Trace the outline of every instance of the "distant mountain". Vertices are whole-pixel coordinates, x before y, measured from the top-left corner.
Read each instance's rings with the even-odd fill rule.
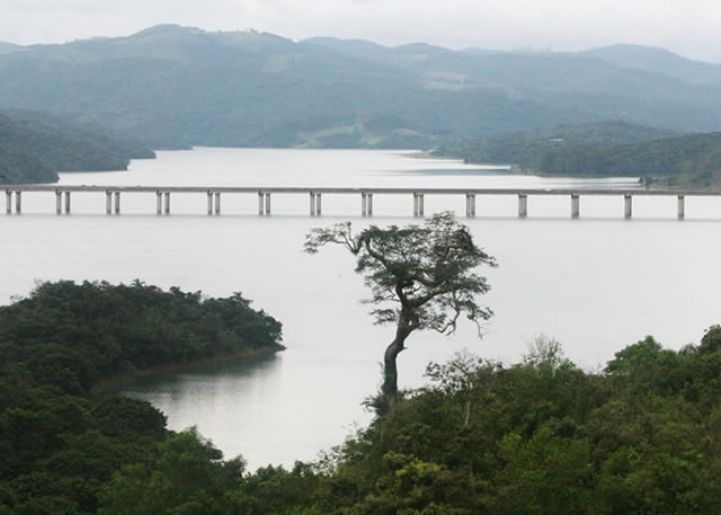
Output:
[[[721,130],[721,85],[700,74],[691,76],[680,66],[663,71],[627,61],[614,63],[608,53],[514,53],[473,50],[455,51],[420,43],[391,48],[365,41],[318,38],[297,42],[270,34],[251,32],[207,32],[197,29],[164,24],[124,38],[102,38],[59,45],[36,45],[0,55],[0,108],[17,108],[52,112],[67,118],[109,126],[154,148],[173,148],[200,145],[219,146],[429,148],[463,137],[486,137],[518,131],[614,119],[685,132]],[[710,74],[714,66],[695,63]]]
[[[549,175],[605,177],[620,176],[643,177],[665,184],[704,187],[721,185],[721,133],[686,134],[682,135],[667,131],[620,122],[607,122],[575,126],[564,126],[549,130],[521,132],[488,139],[467,140],[446,145],[436,152],[440,155],[463,158],[466,162],[512,164],[527,172]]]
[[[341,39],[329,37],[317,37],[304,40],[302,43],[308,45],[314,45],[335,50],[347,55],[351,55],[358,58],[373,60],[380,60],[392,53],[391,49],[376,43],[364,40],[356,39]]]
[[[721,85],[721,65],[700,62],[687,59],[664,49],[644,46],[619,44],[590,50],[584,53],[585,55],[598,58],[606,62],[617,66],[660,74],[679,79],[687,82],[701,84],[706,83]]]
[[[131,158],[154,158],[154,152],[135,143],[119,139],[116,135],[93,126],[84,126],[73,123],[69,123],[57,118],[37,113],[23,112],[11,112],[4,114],[0,113],[0,184],[44,182],[53,182],[57,180],[57,172],[66,171],[91,171],[122,170],[126,169]]]

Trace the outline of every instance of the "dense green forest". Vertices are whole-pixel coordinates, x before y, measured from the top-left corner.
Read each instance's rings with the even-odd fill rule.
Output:
[[[323,38],[295,41],[271,34],[252,32],[207,32],[194,28],[165,25],[150,28],[128,37],[91,39],[59,45],[9,46],[0,55],[0,108],[18,108],[44,111],[113,127],[153,148],[203,146],[430,148],[450,138],[492,136],[516,131],[621,118],[636,123],[667,128],[684,132],[721,130],[721,73],[718,66],[688,60],[658,49],[624,46],[577,53],[483,51],[478,49],[457,51],[421,43],[388,48],[371,42]]]
[[[460,157],[468,162],[513,164],[528,173],[539,173],[547,175],[606,177],[642,177],[657,184],[706,187],[721,184],[721,133],[710,133],[677,135],[667,131],[618,122],[573,126],[562,126],[555,129],[514,133],[502,137],[459,141],[443,145],[436,152],[440,155]]]
[[[101,513],[381,514],[627,514],[631,513],[714,514],[721,510],[721,346],[721,327],[710,329],[699,344],[677,351],[665,350],[651,337],[621,350],[600,374],[585,372],[563,357],[557,343],[540,343],[518,365],[506,366],[463,355],[446,364],[428,366],[429,387],[413,392],[390,413],[314,464],[297,463],[291,470],[274,467],[261,468],[253,474],[243,473],[241,461],[222,462],[210,446],[192,432],[174,436],[159,445],[157,460],[123,467],[103,489]]]
[[[281,324],[263,312],[252,309],[249,302],[239,294],[226,298],[207,298],[199,293],[188,293],[175,288],[165,291],[137,282],[127,286],[85,282],[81,284],[66,281],[40,284],[29,297],[0,308],[0,504],[0,514],[51,514],[96,513],[101,488],[122,465],[159,464],[163,446],[178,446],[165,427],[165,417],[147,403],[123,397],[91,397],[90,390],[102,379],[155,366],[211,358],[281,351]],[[204,454],[203,459],[215,457],[217,452]]]
[[[52,182],[57,181],[57,172],[68,171],[91,171],[126,170],[131,158],[154,158],[154,152],[136,143],[131,142],[107,129],[88,124],[80,124],[44,114],[18,111],[10,111],[6,113],[0,113],[0,183],[19,183]]]
[[[67,392],[84,394],[100,379],[110,375],[172,363],[181,363],[266,349],[272,351],[280,349],[281,325],[263,312],[255,312],[240,294],[224,299],[204,298],[201,293],[187,293],[173,287],[169,292],[137,282],[128,286],[86,282],[81,284],[63,281],[39,285],[28,298],[0,309],[0,334],[2,361],[22,364],[33,376],[36,381],[58,387]]]
[[[222,454],[193,430],[177,433],[166,431],[164,416],[145,402],[121,397],[93,397],[87,391],[105,375],[134,368],[259,348],[278,349],[280,325],[264,313],[253,311],[241,296],[213,300],[175,289],[166,292],[138,283],[127,286],[62,282],[41,285],[28,297],[0,310],[0,513],[7,514],[324,514],[534,514],[719,513],[721,504],[721,327],[712,327],[701,340],[678,351],[666,350],[651,337],[620,350],[601,372],[585,372],[566,359],[557,343],[540,339],[519,364],[507,366],[462,353],[446,364],[428,365],[429,386],[409,393],[390,411],[315,463],[298,463],[290,469],[268,466],[251,473],[240,458],[224,461]]]

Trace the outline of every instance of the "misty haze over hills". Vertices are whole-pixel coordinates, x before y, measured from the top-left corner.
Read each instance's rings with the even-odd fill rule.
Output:
[[[104,124],[158,149],[199,145],[223,146],[429,148],[449,139],[492,136],[515,131],[608,120],[620,120],[682,132],[721,131],[721,66],[688,60],[661,49],[620,45],[576,53],[513,53],[478,50],[454,51],[421,43],[390,48],[366,41],[317,38],[297,42],[274,35],[251,32],[208,33],[198,29],[166,25],[154,27],[129,37],[95,39],[59,45],[20,46],[0,44],[0,110],[10,108],[46,111],[78,121]]]

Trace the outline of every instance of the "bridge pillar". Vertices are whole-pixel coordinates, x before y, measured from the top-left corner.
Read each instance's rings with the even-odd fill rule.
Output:
[[[5,191],[6,197],[6,214],[10,215],[12,212],[12,192],[11,190],[7,190]]]
[[[420,193],[414,193],[414,217],[424,217],[424,195]]]
[[[258,215],[261,216],[264,214],[264,194],[261,190],[258,193]]]
[[[526,194],[519,194],[518,197],[518,218],[526,218],[528,211],[528,198]]]
[[[16,190],[16,214],[21,214],[22,212],[22,193],[20,190]]]
[[[56,215],[61,215],[62,213],[62,192],[59,190],[55,190],[55,205]]]
[[[315,197],[316,203],[316,207],[315,212],[316,210],[316,216],[321,216],[322,214],[322,197],[321,193],[316,193]]]
[[[571,194],[571,217],[576,219],[580,217],[580,196],[577,194]]]
[[[373,193],[362,193],[362,217],[373,217]]]
[[[65,191],[65,214],[70,214],[71,212],[71,191],[67,190],[69,191]]]
[[[121,212],[121,195],[120,191],[115,191],[114,194],[114,211],[115,215],[119,215]]]
[[[105,191],[106,199],[106,215],[111,215],[112,213],[112,193],[109,189]]]
[[[315,194],[312,190],[309,195],[310,201],[309,207],[310,217],[315,216]]]
[[[685,217],[685,198],[682,194],[678,196],[677,215],[679,220],[683,220]]]
[[[476,215],[476,196],[472,194],[466,194],[466,217],[470,218],[474,218]]]
[[[207,215],[210,216],[213,214],[213,192],[209,191],[207,191]]]
[[[220,215],[221,211],[221,196],[220,192],[215,192],[215,207],[214,209],[215,215]]]
[[[170,213],[170,192],[165,191],[164,196],[164,211],[165,215],[169,215]]]
[[[628,194],[624,195],[624,218],[627,219],[631,219],[632,217],[632,195]]]
[[[158,216],[162,215],[162,192],[158,190],[157,192],[156,190],[156,213]]]
[[[265,215],[271,215],[271,194],[269,193],[265,193]]]

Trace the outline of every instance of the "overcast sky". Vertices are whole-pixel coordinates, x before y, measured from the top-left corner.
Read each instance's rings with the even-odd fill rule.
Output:
[[[368,39],[387,44],[398,44],[421,41],[454,48],[473,47],[512,49],[574,50],[621,42],[665,47],[688,57],[721,63],[721,0],[273,0],[0,0],[0,40],[25,44],[59,42],[96,36],[124,36],[162,22],[196,26],[208,30],[256,29],[298,39],[320,35]]]

